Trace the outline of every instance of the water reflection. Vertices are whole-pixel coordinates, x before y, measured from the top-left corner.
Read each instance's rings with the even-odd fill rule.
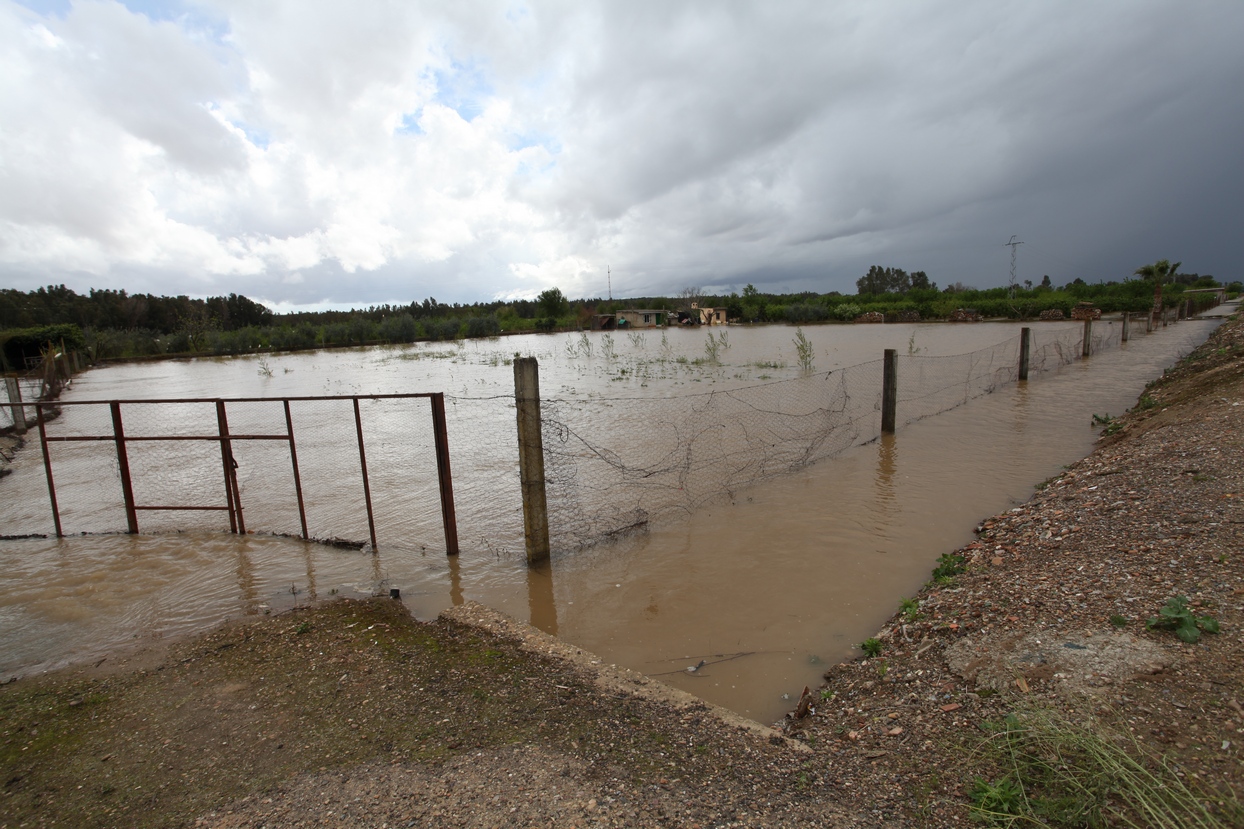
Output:
[[[259,601],[256,586],[255,570],[250,553],[249,544],[243,538],[238,547],[235,559],[236,563],[236,576],[240,610],[247,615],[252,615],[258,612]]]
[[[883,433],[878,440],[878,472],[876,480],[876,487],[879,505],[883,512],[898,508],[898,504],[895,494],[894,477],[898,462],[898,452],[896,434]]]
[[[457,606],[464,604],[464,598],[461,579],[460,564],[460,557],[457,555],[452,555],[447,557],[448,566],[450,578],[450,598],[452,605]]]
[[[558,619],[553,584],[553,572],[551,562],[546,561],[526,567],[528,593],[529,619],[531,625],[553,636],[558,635]]]
[[[317,599],[316,574],[313,557],[311,553],[310,544],[303,542],[303,556],[306,570],[307,582],[307,590],[309,599],[313,601]]]

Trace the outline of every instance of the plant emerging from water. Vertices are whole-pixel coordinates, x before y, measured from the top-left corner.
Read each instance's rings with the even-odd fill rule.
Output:
[[[725,334],[723,331],[719,339],[711,330],[707,336],[704,348],[707,362],[714,365],[718,364],[721,351],[728,349],[729,345]]]
[[[258,362],[258,375],[270,378],[273,377],[273,371],[265,357],[261,357]]]
[[[628,338],[632,346],[633,347],[638,350],[644,350],[646,346],[646,338],[642,332],[634,331],[630,331],[628,334]]]
[[[611,334],[606,334],[602,337],[601,344],[601,352],[607,361],[611,361],[615,359],[616,355],[615,344],[614,339]]]
[[[810,341],[803,332],[801,328],[797,328],[794,340],[799,364],[802,370],[810,372],[813,368],[813,364],[815,353],[814,347]]]
[[[948,553],[938,557],[938,565],[932,572],[932,578],[941,584],[964,572],[965,558],[961,555]]]
[[[858,647],[870,658],[878,657],[882,653],[883,645],[879,638],[873,637],[869,637],[861,642]]]

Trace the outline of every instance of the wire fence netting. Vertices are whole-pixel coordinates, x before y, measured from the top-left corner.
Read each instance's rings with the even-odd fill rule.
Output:
[[[541,402],[551,543],[555,550],[583,547],[695,511],[779,475],[787,474],[879,436],[884,361],[879,360],[762,385],[667,398],[545,399]],[[984,349],[953,356],[923,356],[917,351],[899,356],[897,420],[904,424],[945,412],[1018,380],[1019,336]],[[1035,332],[1030,347],[1030,377],[1071,363],[1081,355],[1083,338],[1079,331]],[[1092,335],[1093,352],[1119,344],[1118,325]]]
[[[772,478],[817,462],[879,436],[883,360],[788,379],[678,396],[546,395],[541,405],[551,541],[555,550],[577,549],[685,515]],[[355,421],[354,398],[227,400],[227,419],[246,529],[301,537],[302,531],[289,430],[291,425],[308,537],[364,544],[370,536],[363,470],[365,457],[377,543],[382,548],[445,550],[431,406],[427,397],[357,398],[359,418]],[[230,529],[221,441],[179,438],[215,437],[220,429],[215,401],[147,401],[122,403],[127,455],[137,507],[216,507],[206,510],[139,509],[136,516],[142,533]],[[457,524],[463,549],[521,555],[524,545],[514,395],[462,396],[445,396]],[[127,520],[110,406],[103,403],[64,403],[65,415],[46,423],[50,437],[94,437],[102,439],[48,444],[64,532],[125,532]],[[1020,340],[1016,336],[990,347],[954,356],[926,356],[913,348],[898,360],[898,423],[903,424],[947,411],[1017,380]],[[1030,346],[1030,377],[1069,364],[1082,355],[1080,330],[1036,328]],[[49,533],[51,518],[46,491],[12,499],[1,535]],[[1096,352],[1119,344],[1119,326],[1094,326],[1092,349]],[[38,451],[23,453],[27,482],[43,479]]]
[[[14,425],[14,415],[15,407],[19,418],[23,412],[27,420],[34,420],[34,407],[29,403],[37,398],[41,384],[41,378],[34,376],[20,376],[15,379],[18,385],[18,393],[17,397],[11,396],[7,382],[0,383],[0,430],[6,429]],[[20,404],[17,408],[13,404]]]

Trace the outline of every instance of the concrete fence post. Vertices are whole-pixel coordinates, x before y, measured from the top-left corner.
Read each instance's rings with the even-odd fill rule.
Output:
[[[14,432],[19,435],[25,434],[27,430],[24,409],[22,402],[20,383],[16,377],[6,377],[5,381],[8,398],[14,426]]]
[[[1084,319],[1084,327],[1082,347],[1082,358],[1088,358],[1091,354],[1092,317],[1091,316]]]
[[[1122,326],[1121,341],[1125,343],[1129,341],[1130,313],[1125,311],[1122,316]]]
[[[521,482],[527,560],[529,564],[535,564],[548,559],[550,552],[542,436],[538,360],[532,357],[514,359],[515,395],[517,415],[520,478]]]

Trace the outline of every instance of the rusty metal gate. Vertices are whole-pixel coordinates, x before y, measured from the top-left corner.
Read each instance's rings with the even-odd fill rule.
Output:
[[[459,551],[443,393],[267,398],[204,398],[53,402],[36,403],[38,428],[56,535],[65,536],[53,467],[52,444],[113,442],[128,534],[139,533],[139,512],[226,512],[231,533],[247,533],[246,510],[243,505],[235,446],[251,442],[284,442],[287,446],[301,537],[309,539],[308,520],[291,403],[349,402],[353,410],[353,428],[371,549],[378,549],[375,514],[360,401],[394,401],[427,399],[430,404],[437,484],[446,553],[455,556]],[[219,444],[218,500],[214,503],[150,503],[136,498],[130,453],[133,446],[140,444],[192,443]],[[50,410],[71,407],[106,407],[112,428],[76,429],[70,434],[49,435]],[[183,423],[153,421],[139,434],[126,435],[126,412],[161,406],[211,407],[215,417],[186,417]],[[263,431],[245,430],[235,433],[230,429],[230,406],[263,409],[267,418],[248,418],[248,425],[267,425]],[[185,463],[186,452],[174,452],[162,462],[168,464]],[[335,443],[340,444],[340,430],[336,430]],[[267,408],[279,408],[276,416]]]

